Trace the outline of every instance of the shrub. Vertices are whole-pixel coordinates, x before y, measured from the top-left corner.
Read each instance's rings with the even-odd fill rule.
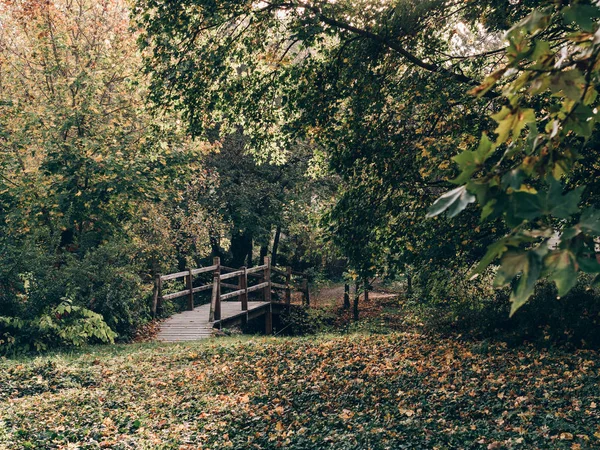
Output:
[[[288,314],[282,314],[281,319],[281,334],[293,336],[301,336],[315,334],[326,330],[334,324],[335,318],[334,313],[330,310],[319,308],[312,308],[304,306],[295,306],[290,309]]]

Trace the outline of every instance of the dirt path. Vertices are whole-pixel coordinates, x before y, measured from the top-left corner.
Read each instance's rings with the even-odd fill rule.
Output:
[[[344,295],[344,285],[331,286],[323,287],[312,292],[311,301],[311,305],[318,306],[343,305]],[[381,292],[381,291],[374,290],[369,292],[369,299],[380,299],[393,298],[398,296],[398,293]],[[350,296],[352,301],[354,297],[354,291],[351,287]],[[361,303],[365,295],[361,294]]]

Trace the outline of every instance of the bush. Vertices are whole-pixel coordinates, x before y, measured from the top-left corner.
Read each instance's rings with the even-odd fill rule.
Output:
[[[313,334],[324,331],[331,327],[335,321],[335,316],[332,311],[319,308],[312,308],[304,306],[293,306],[290,310],[288,314],[282,314],[281,319],[281,334],[292,336],[301,336]]]
[[[489,338],[501,339],[517,345],[525,341],[534,341],[544,345],[569,345],[577,347],[587,347],[600,348],[600,292],[590,287],[592,281],[586,276],[581,276],[575,288],[564,298],[558,298],[555,284],[548,282],[538,282],[535,293],[531,300],[509,319],[510,306],[508,289],[489,289],[492,272],[481,280],[469,281],[463,276],[454,275],[448,282],[448,274],[442,273],[438,277],[420,280],[419,286],[411,300],[412,308],[417,310],[424,323],[427,330],[445,333],[459,333],[482,339]],[[427,285],[424,289],[422,283]]]
[[[17,247],[5,246],[0,254],[2,271],[0,282],[0,353],[40,350],[65,345],[82,345],[89,342],[112,342],[115,337],[125,340],[133,336],[136,329],[150,317],[149,302],[151,293],[148,286],[144,286],[136,256],[135,248],[127,243],[114,240],[88,252],[83,257],[69,253],[51,255],[30,242],[22,243],[20,255]]]

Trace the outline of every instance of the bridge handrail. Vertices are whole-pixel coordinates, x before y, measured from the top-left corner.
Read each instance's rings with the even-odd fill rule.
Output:
[[[215,257],[211,266],[203,267],[165,275],[156,275],[154,290],[152,310],[153,316],[156,317],[157,311],[162,305],[162,301],[188,296],[188,310],[194,310],[194,294],[200,292],[212,289],[209,321],[213,322],[221,319],[221,302],[237,296],[243,311],[248,311],[248,294],[255,291],[263,290],[263,301],[272,303],[271,294],[272,289],[285,290],[285,303],[289,305],[291,301],[291,290],[300,290],[303,295],[303,304],[308,305],[310,302],[308,284],[308,277],[305,273],[293,271],[290,267],[280,268],[272,265],[269,257],[264,257],[264,264],[250,268],[243,267],[236,269],[221,265],[219,257]],[[186,286],[185,290],[163,295],[162,290],[163,282],[185,277]],[[213,272],[213,282],[194,287],[194,275]],[[302,283],[299,289],[294,289],[294,283],[291,276],[302,276]],[[248,286],[248,276],[260,276],[259,284]],[[285,276],[284,284],[271,281],[271,274]],[[238,278],[238,284],[224,283],[221,281]],[[220,293],[222,287],[236,290],[224,294]],[[229,273],[221,273],[225,270]]]

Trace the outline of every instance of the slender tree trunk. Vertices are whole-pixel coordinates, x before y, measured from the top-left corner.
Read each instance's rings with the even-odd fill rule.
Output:
[[[360,290],[360,286],[358,280],[355,284],[355,293],[354,300],[353,317],[355,321],[359,321],[359,306]]]
[[[275,266],[277,265],[278,248],[280,239],[281,231],[281,225],[277,224],[276,230],[273,242],[272,253],[272,265]]]
[[[344,309],[350,309],[351,305],[350,300],[350,287],[348,283],[345,283],[344,288]]]
[[[247,262],[246,267],[250,268],[253,267],[253,241],[252,236],[248,235],[247,240]],[[260,261],[259,264],[262,264],[262,261]]]
[[[268,256],[268,244],[262,244],[260,248],[259,259],[259,263],[262,264],[262,261],[263,263],[265,257]]]
[[[365,278],[364,281],[364,299],[365,303],[368,303],[369,301],[369,283],[368,278]]]

